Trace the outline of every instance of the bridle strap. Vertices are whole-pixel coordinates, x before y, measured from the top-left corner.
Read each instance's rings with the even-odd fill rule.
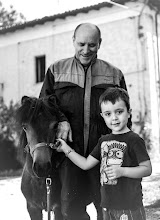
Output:
[[[42,143],[39,143],[35,145],[31,146],[32,145],[28,144],[25,146],[25,151],[28,152],[28,150],[33,158],[34,151],[39,148],[43,147],[47,147],[52,149],[56,149],[57,147],[57,145],[52,143],[40,142]]]
[[[40,143],[39,143],[35,145],[34,144],[31,148],[30,146],[30,153],[33,158],[34,151],[38,149],[39,148],[44,147],[48,147],[48,144],[44,142]]]
[[[52,181],[50,177],[46,178],[46,184],[47,198],[47,206],[48,220],[52,219],[51,218],[51,206],[50,201],[51,191],[51,187]]]

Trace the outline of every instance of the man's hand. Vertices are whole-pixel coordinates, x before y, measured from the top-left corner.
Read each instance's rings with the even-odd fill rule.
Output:
[[[58,127],[57,134],[57,138],[60,138],[66,141],[67,141],[68,138],[68,141],[72,142],[73,141],[72,138],[72,133],[70,125],[67,121],[62,121],[64,122],[59,122]]]

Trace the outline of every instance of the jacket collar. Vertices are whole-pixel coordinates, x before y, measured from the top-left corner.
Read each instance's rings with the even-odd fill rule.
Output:
[[[94,59],[90,61],[92,62],[87,66],[86,65],[86,69],[87,69],[95,63],[97,59],[97,54]],[[84,67],[79,60],[79,58],[78,60],[75,54],[74,58],[76,61],[77,62],[84,68]]]

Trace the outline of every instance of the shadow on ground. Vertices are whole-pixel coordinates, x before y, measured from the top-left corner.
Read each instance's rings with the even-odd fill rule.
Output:
[[[150,205],[146,206],[144,207],[148,209],[153,208],[159,208],[160,210],[160,199],[156,201],[154,201],[156,202]]]

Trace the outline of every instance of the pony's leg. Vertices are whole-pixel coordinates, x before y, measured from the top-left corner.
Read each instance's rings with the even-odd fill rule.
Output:
[[[32,205],[32,208],[28,202],[27,205],[27,209],[30,216],[31,220],[42,220],[43,219],[42,216],[42,210],[40,208],[34,207]]]
[[[56,209],[55,207],[54,214],[54,220],[63,220],[63,217],[61,211],[61,207],[57,207]]]
[[[98,201],[99,202],[95,201],[93,203],[96,209],[97,213],[97,220],[103,220],[102,207],[100,207],[100,202]]]
[[[97,212],[97,220],[103,220],[103,218],[102,209],[100,205],[101,201],[101,197],[100,188],[101,187],[99,179],[100,179],[100,174],[99,169],[100,171],[100,165],[97,166],[92,169],[88,171],[89,179],[90,180],[89,184],[91,191],[91,196],[92,200]]]
[[[88,214],[86,210],[86,206],[81,204],[77,201],[73,200],[75,201],[68,201],[62,202],[62,208],[63,220],[90,220],[90,216]]]

